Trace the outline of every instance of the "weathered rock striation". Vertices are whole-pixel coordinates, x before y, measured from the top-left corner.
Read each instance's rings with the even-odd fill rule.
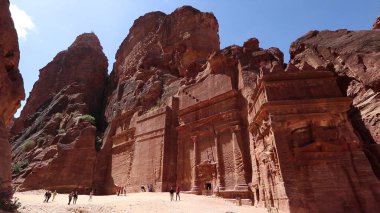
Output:
[[[13,152],[13,162],[21,171],[15,171],[14,183],[19,185],[19,190],[27,190],[45,188],[51,188],[67,192],[74,189],[83,191],[92,187],[93,170],[97,152],[96,147],[97,134],[97,127],[95,123],[100,121],[101,117],[103,96],[107,80],[107,69],[108,63],[97,36],[93,33],[86,33],[77,37],[73,44],[66,50],[59,53],[51,62],[41,69],[39,79],[35,84],[20,117],[15,121],[12,140]]]
[[[259,206],[264,206],[272,210],[290,212],[376,212],[380,207],[378,203],[380,196],[380,182],[376,177],[362,149],[363,141],[355,132],[348,118],[347,113],[352,102],[351,98],[343,96],[337,84],[336,78],[332,72],[302,70],[302,72],[293,72],[264,75],[260,80],[253,97],[254,103],[250,109],[251,118],[249,128],[252,135],[251,154],[253,167],[252,190],[254,197],[254,203]]]
[[[364,149],[378,177],[380,178],[380,93],[380,31],[374,30],[351,31],[345,30],[339,30],[337,31],[312,31],[300,38],[291,45],[290,51],[291,55],[290,68],[295,67],[300,69],[317,70],[328,70],[336,73],[341,90],[348,96],[353,98],[353,107],[349,113],[353,125],[364,141]]]
[[[20,106],[20,101],[24,99],[25,97],[23,86],[23,81],[18,69],[19,59],[20,55],[16,31],[14,25],[9,9],[9,0],[0,0],[0,193],[11,189],[11,148],[9,141],[8,126],[12,119],[15,112]]]
[[[133,131],[136,125],[132,117],[168,104],[171,100],[170,97],[177,93],[180,86],[192,80],[198,73],[210,54],[219,49],[218,23],[215,17],[209,13],[203,13],[191,7],[185,6],[168,15],[161,12],[155,12],[149,13],[137,19],[131,28],[128,36],[122,43],[116,54],[116,59],[110,79],[110,84],[108,88],[109,94],[105,111],[105,115],[109,124],[104,135],[104,146],[101,155],[104,159],[99,161],[106,162],[112,150],[112,137],[119,131],[117,126],[123,123],[123,129]],[[136,161],[142,165],[130,165],[129,170],[134,167],[137,171],[131,171],[135,177],[135,181],[142,177],[140,171],[146,170],[152,173],[159,168],[154,167],[148,170],[154,163],[160,164],[162,156],[161,147],[157,147],[155,151],[149,151],[151,143],[145,143],[137,153],[130,152],[137,157]],[[111,171],[110,165],[99,165],[98,171],[102,175],[106,171]],[[104,179],[101,175],[95,181],[103,186]],[[175,140],[172,140],[171,149],[176,150]],[[154,175],[159,179],[162,173],[157,171]],[[124,163],[130,163],[124,158],[120,161]],[[109,182],[113,187],[113,181],[108,178]],[[112,187],[107,191],[113,191]]]
[[[252,204],[286,212],[326,212],[330,211],[345,212],[349,210],[370,212],[379,209],[379,182],[362,150],[363,140],[355,134],[347,115],[351,100],[343,95],[340,90],[348,78],[338,79],[338,85],[334,75],[328,72],[334,67],[334,63],[318,64],[318,57],[311,53],[303,58],[297,54],[306,49],[306,45],[297,46],[297,41],[292,47],[292,60],[285,70],[282,53],[278,48],[261,49],[256,38],[249,39],[242,47],[234,45],[221,50],[214,46],[204,53],[196,60],[198,64],[184,69],[183,62],[186,54],[173,55],[181,45],[172,45],[169,52],[165,54],[162,38],[161,29],[170,29],[170,38],[190,39],[194,32],[207,32],[208,38],[217,38],[217,21],[211,33],[201,27],[211,28],[207,25],[199,24],[197,17],[208,17],[215,21],[214,16],[208,16],[190,7],[183,7],[168,15],[160,13],[151,13],[139,18],[118,51],[111,78],[106,110],[108,126],[105,132],[104,143],[99,159],[107,164],[97,164],[95,186],[102,193],[111,193],[118,186],[126,186],[129,191],[139,191],[141,185],[150,185],[157,191],[168,191],[171,186],[178,185],[184,190],[196,194],[214,193],[227,198],[239,197],[250,200]],[[346,43],[364,36],[371,45],[365,47],[359,42],[350,47],[364,54],[376,46],[378,37],[371,31],[361,31],[357,37],[341,37],[333,42],[341,52],[351,54],[346,48]],[[354,69],[359,78],[369,86],[375,86],[377,74],[373,68],[377,60],[362,60],[372,66],[363,72],[357,65]],[[198,26],[198,30],[191,33],[181,30],[183,19]],[[199,47],[191,46],[192,53],[197,52]],[[325,37],[316,44],[328,42]],[[177,44],[178,40],[172,39],[170,44]],[[378,53],[370,51],[376,59]],[[349,66],[350,62],[346,61],[342,66]],[[200,23],[211,23],[205,19]],[[212,40],[208,44],[219,43]],[[110,175],[105,177],[98,174]]]

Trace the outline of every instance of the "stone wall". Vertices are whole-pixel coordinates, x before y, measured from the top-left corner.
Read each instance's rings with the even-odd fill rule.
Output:
[[[171,145],[171,109],[168,107],[163,107],[148,112],[142,115],[135,113],[128,124],[128,119],[120,120],[116,129],[116,133],[113,139],[112,170],[112,176],[116,186],[127,186],[129,191],[139,191],[141,185],[145,185],[152,184],[156,191],[167,190],[171,178],[169,169],[173,167],[169,165],[174,161],[170,157],[170,152],[174,151]]]
[[[250,110],[254,118],[250,124],[250,130],[254,139],[251,146],[254,175],[252,182],[252,188],[255,205],[291,212],[353,212],[374,212],[379,209],[378,203],[379,195],[379,183],[362,149],[363,141],[355,134],[347,115],[352,99],[342,96],[336,82],[336,78],[330,72],[301,72],[263,76],[254,100],[257,104]],[[288,91],[287,95],[282,91]]]
[[[179,94],[179,110],[178,114],[179,126],[177,127],[178,133],[178,141],[177,180],[178,184],[185,190],[198,194],[204,194],[207,189],[211,190],[225,197],[231,197],[238,196],[250,197],[248,192],[247,179],[251,174],[250,167],[250,160],[247,152],[249,145],[247,138],[243,136],[245,131],[243,119],[240,115],[241,107],[238,95],[238,91],[234,88],[233,79],[226,74],[209,75],[206,79],[191,86],[183,88]]]

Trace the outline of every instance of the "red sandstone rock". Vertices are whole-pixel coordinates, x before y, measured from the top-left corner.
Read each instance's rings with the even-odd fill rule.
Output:
[[[378,17],[377,18],[374,24],[373,23],[373,28],[371,28],[375,30],[376,29],[380,29],[380,16]]]
[[[253,168],[251,189],[254,193],[254,202],[256,206],[263,206],[277,211],[292,212],[375,212],[379,210],[380,188],[380,183],[374,174],[361,146],[362,142],[351,126],[347,113],[351,104],[351,98],[343,97],[332,72],[300,72],[275,73],[263,76],[260,80],[253,97],[253,103],[249,110],[250,117],[249,124],[252,137],[251,152]]]
[[[18,163],[27,161],[29,165],[14,177],[14,183],[18,185],[20,190],[25,190],[49,188],[67,192],[76,188],[83,191],[92,187],[93,168],[96,158],[96,151],[95,144],[97,133],[97,127],[90,122],[83,120],[81,116],[88,114],[94,116],[98,125],[102,118],[103,96],[107,79],[107,59],[102,51],[98,38],[92,33],[86,33],[79,36],[67,50],[61,52],[45,67],[40,72],[40,78],[35,84],[20,117],[15,122],[12,141],[13,151],[13,163]]]
[[[20,106],[20,101],[24,99],[25,97],[23,86],[23,81],[18,69],[19,59],[20,56],[18,44],[17,35],[9,9],[9,1],[5,0],[0,0],[0,191],[9,190],[11,186],[11,148],[8,141],[9,137],[8,130],[8,126],[12,119],[15,112]]]
[[[112,147],[112,138],[115,134],[117,122],[125,122],[125,129],[134,128],[131,119],[135,112],[140,111],[145,112],[169,104],[171,96],[178,92],[183,77],[185,82],[189,81],[201,71],[201,67],[206,63],[208,56],[219,48],[218,24],[212,13],[203,13],[189,6],[185,6],[168,15],[161,12],[155,12],[149,13],[137,19],[131,28],[129,34],[120,46],[116,54],[116,59],[111,76],[111,81],[109,87],[109,93],[105,115],[109,123],[108,127],[105,133],[105,145],[100,156],[102,162],[106,162]],[[100,175],[109,169],[110,165],[99,165],[99,175],[96,180],[101,186],[105,179]],[[141,147],[141,153],[148,153],[147,148]],[[124,116],[126,120],[118,121]],[[143,158],[138,156],[136,162]],[[113,190],[112,185],[109,191]]]
[[[301,70],[328,70],[334,72],[339,76],[338,79],[342,92],[346,95],[353,98],[353,107],[350,112],[350,117],[355,128],[363,139],[367,155],[371,161],[377,175],[380,179],[380,157],[379,153],[380,135],[380,98],[379,94],[380,88],[380,32],[375,30],[352,31],[344,30],[336,31],[312,31],[292,43],[290,50],[291,56],[290,66],[296,67]]]
[[[97,188],[109,193],[113,191],[113,184],[121,186],[128,186],[130,190],[138,190],[141,184],[153,184],[156,189],[165,191],[177,181],[194,180],[193,176],[176,176],[176,162],[180,157],[176,155],[178,145],[176,128],[181,118],[177,117],[178,109],[194,106],[200,102],[216,111],[218,101],[209,106],[208,100],[227,93],[249,86],[254,86],[257,74],[283,71],[283,54],[276,48],[265,50],[259,47],[258,39],[253,38],[244,43],[244,47],[232,46],[219,51],[218,24],[211,14],[198,12],[195,8],[185,7],[178,9],[169,15],[158,12],[147,14],[135,21],[128,36],[121,45],[116,55],[116,60],[111,77],[110,94],[106,111],[106,116],[109,124],[105,134],[105,145],[100,153],[99,162],[107,162],[107,156],[112,152],[112,159],[109,165],[97,165]],[[248,152],[240,153],[244,157],[238,167],[243,169],[238,174],[247,177],[251,174],[244,174],[243,170],[250,171],[250,166]],[[235,94],[220,111],[235,109],[230,107],[240,105],[245,108]],[[232,181],[225,186],[229,188],[237,186],[234,182],[233,167],[227,182]],[[244,130],[244,140],[238,142],[248,150],[247,131]],[[243,185],[242,189],[247,189],[247,183],[242,178],[237,181]],[[111,177],[105,178],[99,175],[111,171]],[[189,181],[184,186],[187,191],[192,187]],[[183,91],[186,87],[199,88],[195,91],[189,90]],[[208,119],[208,112],[204,116],[199,116],[199,119]],[[207,170],[207,166],[202,163],[202,168]],[[199,189],[202,190],[204,186],[200,183]],[[242,195],[247,192],[243,190]],[[104,185],[108,187],[102,189]]]
[[[218,24],[214,16],[209,13],[203,13],[191,7],[186,6],[176,10],[172,13],[168,15],[160,12],[155,12],[149,13],[137,19],[134,23],[127,38],[124,40],[116,54],[116,60],[111,77],[111,90],[114,94],[111,95],[107,109],[107,114],[111,114],[121,108],[128,110],[142,105],[145,110],[153,106],[162,94],[163,88],[167,86],[179,77],[192,77],[201,71],[201,67],[206,61],[209,55],[214,51],[219,49]],[[118,106],[112,106],[114,102],[119,102]],[[123,91],[134,91],[129,94]]]
[[[15,135],[28,126],[25,122],[31,122],[29,118],[33,114],[46,104],[48,104],[55,95],[63,88],[74,82],[81,82],[84,86],[84,92],[86,95],[86,100],[89,105],[90,109],[89,113],[98,116],[101,110],[102,104],[102,95],[107,76],[107,60],[103,52],[99,41],[95,34],[91,33],[86,33],[77,37],[75,41],[68,49],[61,52],[56,55],[53,60],[40,70],[39,80],[35,84],[27,100],[27,102],[21,113],[20,118],[16,120],[11,131],[12,135]]]
[[[355,99],[371,90],[375,93],[379,84],[376,70],[378,66],[378,35],[367,31],[353,32],[344,31],[330,32],[313,32],[295,42],[291,47],[292,59],[285,73],[282,53],[278,48],[261,49],[257,38],[247,40],[242,47],[234,45],[219,51],[218,24],[212,14],[202,13],[192,7],[182,7],[168,15],[158,12],[149,13],[136,20],[128,36],[121,45],[117,53],[107,97],[105,115],[108,125],[104,133],[103,147],[97,157],[94,147],[96,129],[91,123],[78,120],[79,115],[92,112],[90,105],[93,95],[85,85],[72,76],[62,82],[58,88],[53,87],[54,95],[30,98],[30,103],[23,115],[23,120],[15,124],[14,132],[18,132],[20,127],[25,129],[14,138],[15,161],[29,159],[31,164],[14,179],[22,189],[53,188],[67,191],[76,186],[83,190],[94,186],[96,193],[114,193],[115,186],[127,186],[129,191],[138,191],[141,185],[152,185],[155,191],[167,191],[172,185],[179,184],[182,190],[196,194],[211,193],[228,198],[248,198],[257,206],[264,206],[272,211],[297,212],[373,212],[377,210],[380,197],[379,184],[361,148],[362,140],[355,132],[347,118],[347,111],[351,103],[350,98],[343,97],[333,74],[324,72],[298,72],[303,71],[329,70],[337,72],[341,76],[339,82],[342,89]],[[83,62],[83,67],[87,68],[95,62],[84,59],[66,61],[61,54],[41,72],[41,78],[53,81],[60,78],[48,75],[48,70],[59,70],[62,61],[72,64]],[[101,51],[98,39],[89,39],[84,36],[77,40],[63,55],[72,53],[89,46]],[[370,116],[377,106],[376,95],[370,101],[354,102],[363,115]],[[31,147],[17,145],[27,140],[37,143]],[[42,91],[41,80],[33,90]],[[63,68],[72,74],[71,65]],[[95,111],[101,107],[94,104]]]

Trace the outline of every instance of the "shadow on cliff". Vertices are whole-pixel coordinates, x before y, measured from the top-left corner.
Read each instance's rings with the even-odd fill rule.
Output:
[[[363,121],[364,118],[362,116],[359,109],[352,105],[348,112],[348,116],[354,129],[357,136],[363,140],[363,150],[371,165],[373,171],[376,176],[380,181],[380,156],[380,150],[376,144],[375,140],[372,136],[370,132]],[[347,96],[347,91],[351,81],[356,79],[346,76],[338,76],[337,81],[339,87],[343,95]]]

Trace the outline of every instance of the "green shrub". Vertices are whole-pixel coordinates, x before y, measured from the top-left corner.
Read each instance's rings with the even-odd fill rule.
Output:
[[[97,152],[99,152],[102,146],[102,138],[98,136],[97,135],[95,142],[95,147]]]
[[[6,191],[0,191],[0,212],[4,212],[2,211],[9,212],[17,212],[17,210],[21,205],[21,204],[18,200],[18,198],[13,198],[13,194],[12,190],[8,190]]]
[[[44,142],[44,138],[38,138],[37,141],[37,146],[40,147],[42,146]]]
[[[29,161],[27,160],[22,160],[24,161],[20,161],[16,163],[12,163],[12,174],[18,174],[29,165]]]
[[[31,150],[36,146],[36,142],[33,140],[29,140],[31,139],[27,140],[22,144],[22,150],[25,152],[27,152]]]
[[[61,128],[60,127],[57,131],[59,135],[61,135],[65,134],[65,129]]]
[[[92,123],[93,124],[95,124],[95,119],[92,115],[87,114],[79,116],[78,120],[80,121],[78,122],[84,121],[88,121]]]

